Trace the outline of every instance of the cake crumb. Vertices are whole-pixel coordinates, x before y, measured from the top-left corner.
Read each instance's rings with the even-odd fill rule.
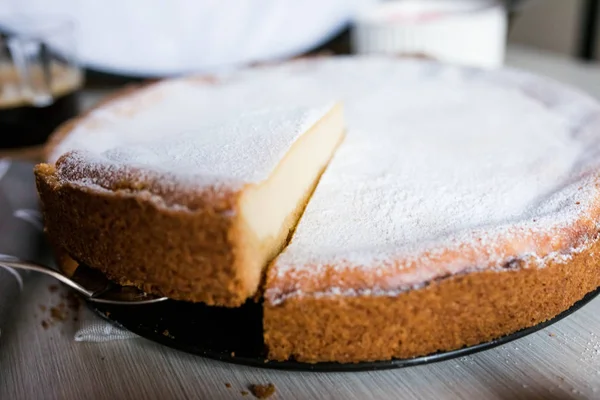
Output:
[[[249,386],[249,389],[254,396],[259,399],[266,399],[273,395],[275,392],[275,388],[274,384],[270,383],[265,385],[255,384]]]
[[[44,320],[41,323],[41,324],[44,329],[48,329],[50,325],[49,325],[48,321]]]
[[[551,337],[555,337],[556,335],[553,333],[551,331],[548,335]]]
[[[51,293],[53,293],[57,291],[58,291],[59,287],[58,285],[52,284],[54,285],[50,285],[48,288]]]
[[[229,383],[225,383],[226,388],[230,388],[233,386]]]
[[[39,305],[39,309],[43,312],[45,312],[47,309],[48,308],[44,305]]]
[[[235,357],[235,352],[231,352],[230,355],[232,358]]]
[[[250,393],[244,390],[243,390],[240,392],[242,396],[246,396]]]
[[[51,317],[55,320],[59,321],[63,321],[66,319],[66,315],[64,311],[61,308],[57,307],[52,307],[50,310]]]
[[[171,336],[169,332],[169,330],[165,329],[162,333],[163,336],[168,337],[170,338]]]

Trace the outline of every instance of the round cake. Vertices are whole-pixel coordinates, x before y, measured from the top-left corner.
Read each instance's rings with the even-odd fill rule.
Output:
[[[264,337],[271,359],[283,360],[352,362],[412,357],[484,342],[552,318],[600,285],[599,241],[600,106],[591,98],[549,80],[512,70],[487,71],[443,65],[434,62],[380,57],[351,57],[304,60],[224,74],[210,79],[185,78],[161,82],[123,94],[59,129],[48,148],[48,162],[35,168],[48,234],[58,253],[102,271],[113,279],[176,299],[236,307],[251,297],[264,299]]]

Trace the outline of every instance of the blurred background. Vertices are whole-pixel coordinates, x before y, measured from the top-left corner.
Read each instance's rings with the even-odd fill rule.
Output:
[[[600,56],[600,0],[231,0],[172,0],[168,2],[147,0],[0,0],[0,156],[15,154],[37,154],[49,134],[60,124],[125,84],[191,73],[213,74],[259,63],[276,62],[295,57],[328,54],[379,53],[436,59],[440,61],[484,68],[498,68],[506,65],[543,70],[545,63],[553,68],[565,61],[593,65]]]
[[[87,69],[117,76],[140,77],[155,77],[201,71],[210,72],[247,63],[282,59],[324,49],[344,53],[354,51],[369,52],[367,49],[353,47],[350,29],[371,16],[385,3],[414,17],[399,17],[389,10],[378,17],[381,24],[386,18],[397,18],[392,22],[397,25],[433,24],[438,21],[415,18],[421,11],[430,16],[440,11],[447,20],[457,11],[467,16],[469,10],[493,7],[501,4],[508,10],[510,27],[507,36],[508,44],[524,45],[577,58],[592,60],[600,53],[598,0],[338,0],[238,0],[227,2],[215,0],[175,0],[168,2],[141,0],[115,0],[93,1],[65,0],[2,0],[0,4],[0,29],[9,30],[11,17],[26,15],[46,15],[50,18],[58,16],[70,19],[76,27],[77,52],[81,62]],[[500,18],[487,17],[480,25],[471,24],[471,36],[477,36]],[[423,40],[415,33],[410,40]],[[441,41],[445,38],[440,35],[436,40]]]
[[[516,17],[509,36],[509,44],[521,44],[569,56],[588,60],[597,59],[600,55],[600,29],[598,29],[598,21],[600,17],[599,4],[598,0],[538,0],[526,5]]]

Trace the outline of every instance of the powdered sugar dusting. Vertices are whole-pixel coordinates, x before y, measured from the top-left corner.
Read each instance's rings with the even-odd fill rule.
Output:
[[[488,268],[500,270],[517,260],[532,260],[537,266],[568,260],[573,249],[588,245],[585,239],[595,233],[597,213],[597,173],[600,144],[600,107],[589,98],[542,79],[511,71],[485,72],[426,64],[414,69],[399,62],[372,60],[357,66],[370,85],[340,98],[345,102],[349,129],[347,138],[322,178],[288,247],[276,261],[270,272],[266,297],[273,305],[290,296],[327,295],[333,288],[341,294],[393,294],[440,277]]]
[[[270,304],[275,306],[284,302],[289,298],[302,297],[308,295],[315,298],[367,296],[377,297],[382,296],[393,297],[410,290],[417,290],[425,287],[437,279],[442,279],[452,275],[466,274],[480,271],[487,268],[464,268],[455,272],[444,271],[440,274],[427,273],[427,270],[413,275],[407,274],[410,279],[404,279],[402,283],[396,282],[394,286],[368,285],[364,286],[332,285],[324,289],[317,289],[308,293],[298,286],[292,284],[292,288],[284,291],[280,287],[270,286],[267,294]],[[551,261],[557,263],[565,263],[573,259],[574,255],[587,250],[591,247],[591,242],[586,242],[582,245],[564,252],[553,252],[544,257],[540,257],[536,254],[525,254],[514,260],[524,262],[508,262],[504,265],[493,263],[488,268],[499,273],[518,269],[531,263],[541,268]],[[324,276],[328,274],[322,266],[317,265],[312,267],[318,271],[311,274]],[[378,273],[381,269],[370,269],[374,275],[384,276]]]
[[[78,149],[60,162],[59,174],[65,180],[82,185],[106,187],[113,181],[119,181],[133,168],[145,177],[155,177],[161,186],[196,187],[222,185],[238,188],[248,183],[260,182],[267,179],[295,141],[331,109],[332,105],[314,108],[284,108],[278,107],[231,116],[224,121],[209,125],[197,120],[194,126],[191,120],[182,131],[177,122],[152,124],[156,110],[142,109],[131,117],[125,118],[124,126],[103,108],[97,115],[113,119],[99,130],[99,125],[92,125],[95,132],[91,135],[81,128],[69,137],[72,143],[81,139],[84,146],[74,145]],[[171,109],[171,99],[167,97],[156,105],[164,105],[168,111],[178,112]],[[118,127],[119,135],[114,134],[112,126]],[[141,135],[145,128],[147,135]]]
[[[510,70],[490,71],[444,66],[436,63],[373,57],[294,62],[274,67],[253,69],[219,77],[217,85],[193,85],[183,80],[162,84],[143,104],[153,118],[138,118],[136,107],[126,106],[120,115],[136,117],[95,133],[93,126],[115,118],[114,113],[98,112],[89,121],[89,131],[71,134],[58,151],[83,148],[99,154],[108,150],[152,141],[205,124],[241,115],[243,110],[321,104],[337,99],[344,103],[348,135],[321,180],[289,245],[270,270],[265,296],[272,304],[290,296],[362,293],[362,287],[376,294],[392,294],[445,276],[483,269],[501,270],[529,259],[540,268],[550,261],[564,262],[596,236],[599,210],[597,189],[600,160],[600,108],[593,99],[545,79]],[[109,150],[110,164],[143,159],[146,170],[162,166],[170,171],[169,180],[179,182],[188,178],[184,170],[203,166],[172,156],[165,162],[160,146],[147,145],[154,153],[132,157],[127,151]],[[185,150],[174,144],[174,154]]]

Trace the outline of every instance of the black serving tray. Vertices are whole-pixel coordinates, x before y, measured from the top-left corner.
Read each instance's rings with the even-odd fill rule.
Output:
[[[600,294],[600,287],[553,319],[488,342],[451,351],[442,352],[408,359],[396,359],[381,361],[345,364],[329,362],[312,364],[299,362],[292,360],[280,362],[267,360],[262,334],[262,305],[251,301],[239,308],[208,307],[202,304],[195,304],[170,300],[156,304],[139,306],[110,306],[89,302],[88,306],[98,314],[114,324],[155,342],[186,352],[221,361],[264,368],[305,371],[362,371],[398,368],[426,364],[464,356],[492,348],[534,333],[559,321],[576,311]]]

